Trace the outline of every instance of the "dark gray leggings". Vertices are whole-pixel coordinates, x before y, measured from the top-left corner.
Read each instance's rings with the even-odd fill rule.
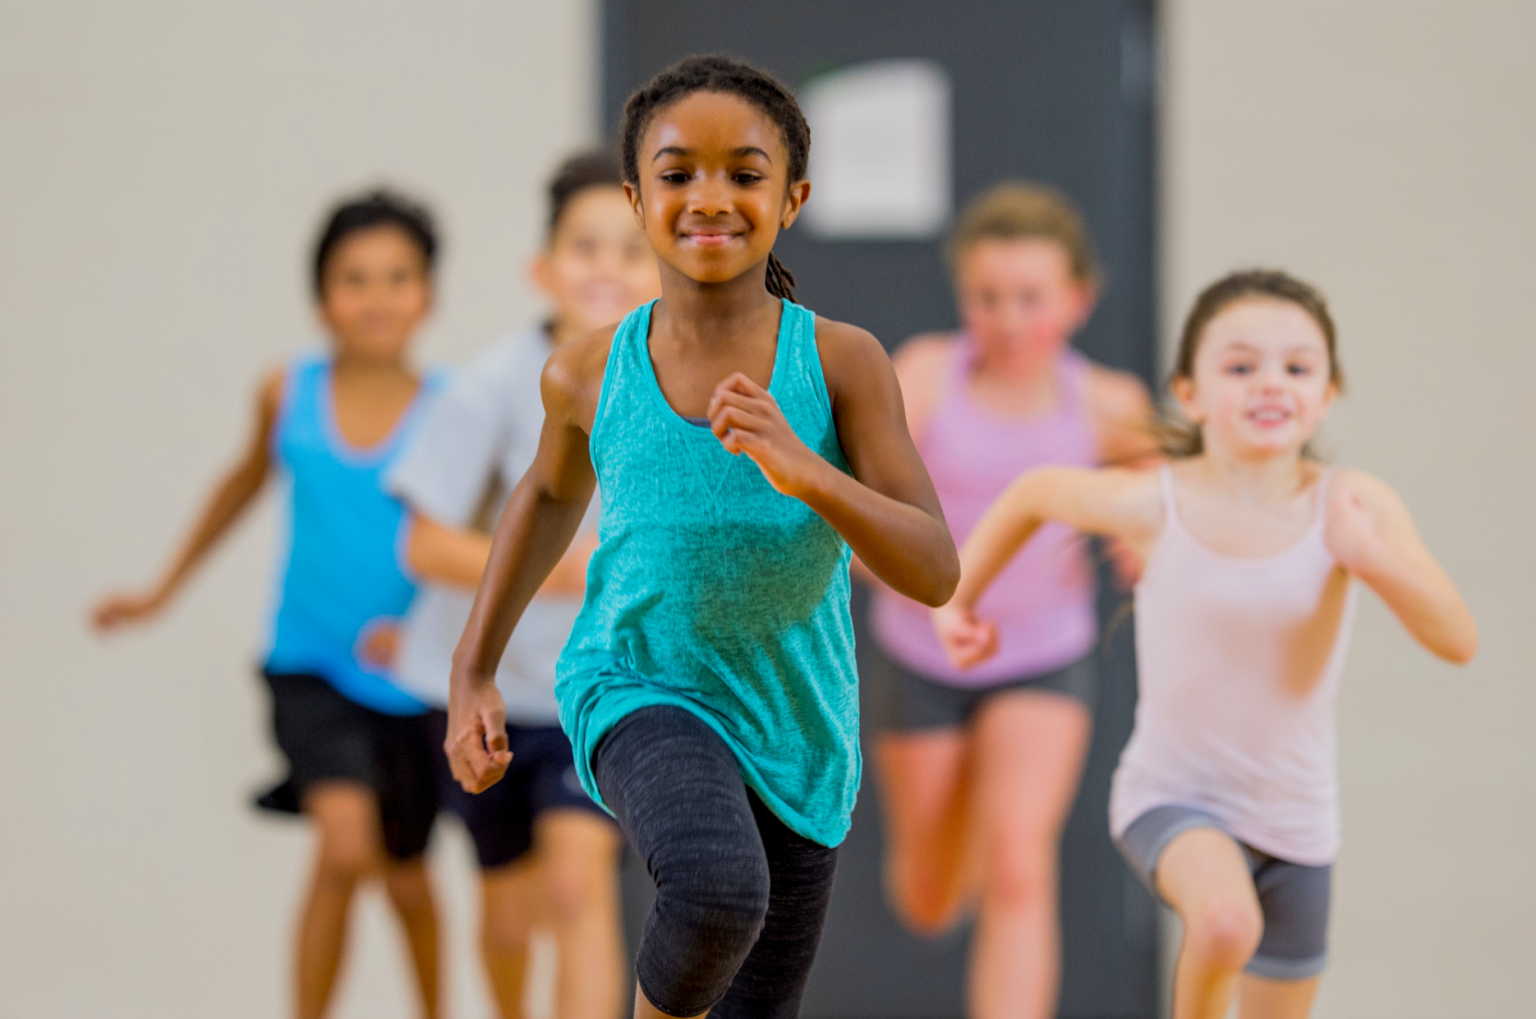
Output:
[[[657,897],[646,923],[636,963],[637,979],[648,1001],[670,1016],[693,1016],[712,1009],[711,1019],[792,1019],[796,1017],[824,924],[836,862],[836,851],[799,836],[779,821],[745,785],[732,751],[708,725],[683,708],[660,706],[640,709],[621,720],[600,742],[592,763],[599,790],[657,885]]]

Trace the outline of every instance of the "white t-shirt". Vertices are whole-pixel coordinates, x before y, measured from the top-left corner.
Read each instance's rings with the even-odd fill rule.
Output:
[[[492,492],[494,517],[535,457],[544,417],[539,381],[552,347],[544,328],[533,328],[499,341],[454,376],[428,412],[410,446],[390,470],[386,483],[390,490],[418,512],[449,526],[469,526]],[[510,720],[527,725],[558,725],[554,687],[555,665],[580,609],[580,597],[538,597],[530,603],[511,637],[496,676]],[[467,622],[474,592],[424,581],[406,619],[396,670],[402,685],[418,696],[439,706],[447,703],[451,657]],[[581,530],[595,530],[600,507],[595,494]]]

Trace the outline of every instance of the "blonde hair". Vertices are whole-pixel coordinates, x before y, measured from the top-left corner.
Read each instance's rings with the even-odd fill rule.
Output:
[[[948,237],[945,252],[952,267],[957,268],[962,257],[983,241],[1039,239],[1058,244],[1068,256],[1071,275],[1079,284],[1098,285],[1100,272],[1085,223],[1075,204],[1061,190],[1042,184],[1020,181],[1005,181],[994,186],[970,202],[962,211]]]

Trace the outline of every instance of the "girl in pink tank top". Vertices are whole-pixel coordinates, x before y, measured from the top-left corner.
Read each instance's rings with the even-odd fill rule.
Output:
[[[998,655],[972,670],[951,665],[930,624],[929,609],[882,588],[873,593],[872,632],[889,663],[888,714],[875,754],[887,828],[887,886],[897,914],[921,933],[944,929],[971,903],[978,914],[968,992],[972,1013],[1041,1019],[1054,1013],[1058,963],[1056,881],[1058,845],[1089,742],[1097,629],[1094,582],[1085,544],[1069,527],[1053,527],[1009,566],[983,605],[1002,633]],[[995,188],[964,211],[950,245],[963,332],[911,340],[895,356],[910,429],[936,489],[952,534],[960,541],[1019,473],[1053,464],[1086,468],[1149,451],[1150,398],[1136,378],[1093,365],[1069,343],[1092,309],[1096,276],[1081,220],[1062,196],[1045,188],[1014,184]]]
[[[935,628],[957,668],[985,661],[999,646],[999,628],[982,612],[981,594],[1048,521],[1119,539],[1142,551],[1147,564],[1136,590],[1139,698],[1135,729],[1113,781],[1110,827],[1132,867],[1184,920],[1186,934],[1173,988],[1175,1017],[1224,1017],[1235,994],[1263,999],[1266,1016],[1307,1016],[1325,960],[1330,868],[1339,844],[1334,709],[1359,579],[1378,593],[1423,647],[1450,661],[1467,662],[1477,647],[1476,624],[1452,582],[1423,545],[1403,504],[1383,482],[1361,472],[1326,470],[1307,455],[1307,446],[1340,388],[1334,326],[1321,294],[1282,272],[1254,271],[1230,275],[1204,290],[1185,324],[1172,390],[1192,429],[1168,434],[1173,463],[1156,472],[1048,468],[1021,476],[975,526],[962,552],[962,582],[952,602],[934,614]]]

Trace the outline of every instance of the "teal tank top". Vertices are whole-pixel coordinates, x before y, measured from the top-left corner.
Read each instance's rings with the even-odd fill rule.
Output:
[[[650,303],[626,315],[613,337],[589,444],[603,502],[598,548],[590,561],[584,604],[556,669],[560,720],[576,751],[577,772],[586,791],[601,804],[592,771],[593,754],[605,734],[627,714],[647,706],[672,705],[690,711],[715,730],[734,752],[744,781],[788,827],[812,841],[835,847],[846,835],[860,779],[857,675],[849,600],[849,549],[838,533],[802,501],[775,492],[750,458],[729,454],[710,430],[677,415],[662,394],[649,356]],[[815,342],[815,315],[799,305],[784,301],[769,391],[799,438],[830,463],[847,473]]]

